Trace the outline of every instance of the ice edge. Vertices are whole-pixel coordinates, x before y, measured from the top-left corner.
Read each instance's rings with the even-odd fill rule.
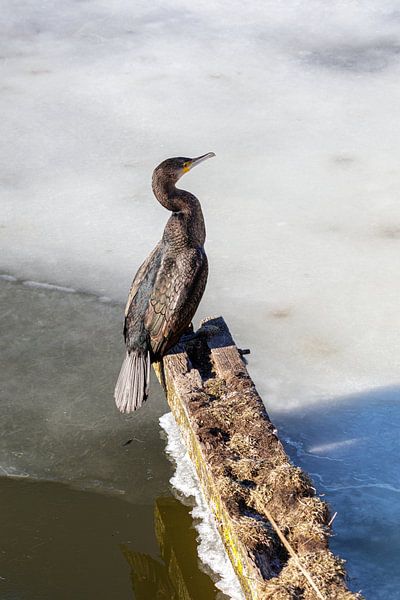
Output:
[[[194,521],[194,525],[199,535],[197,548],[199,557],[202,563],[211,569],[215,576],[215,586],[233,600],[244,600],[244,596],[240,585],[224,547],[216,526],[214,517],[208,507],[200,487],[198,478],[185,446],[181,438],[179,429],[171,412],[159,418],[160,425],[167,435],[167,440],[166,452],[176,465],[176,470],[170,481],[173,487],[185,496],[194,498],[195,504],[191,512]]]

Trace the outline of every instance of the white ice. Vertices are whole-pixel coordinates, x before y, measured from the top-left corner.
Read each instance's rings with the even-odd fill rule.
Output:
[[[150,172],[161,159],[173,155],[196,155],[213,149],[218,156],[191,173],[181,182],[201,198],[207,222],[211,276],[200,314],[223,312],[240,340],[253,349],[252,369],[261,390],[276,404],[287,404],[397,382],[400,364],[399,318],[400,171],[398,167],[400,130],[400,20],[397,2],[332,2],[304,1],[241,3],[134,2],[6,2],[3,13],[1,94],[2,266],[12,274],[29,279],[94,291],[123,301],[133,272],[159,238],[167,214],[151,197]]]
[[[81,290],[123,301],[135,270],[159,238],[167,215],[150,194],[151,169],[162,159],[175,155],[195,156],[212,150],[218,156],[186,176],[181,183],[201,198],[207,223],[210,278],[198,315],[224,314],[239,344],[251,348],[250,369],[272,415],[282,423],[292,415],[324,405],[327,410],[349,394],[366,395],[398,385],[400,377],[400,199],[400,13],[398,1],[303,0],[239,2],[166,0],[153,2],[117,0],[20,2],[4,1],[2,9],[0,108],[2,125],[0,157],[2,267],[10,276]],[[378,537],[389,521],[385,513],[368,503]],[[370,469],[356,443],[344,445],[361,471]],[[337,427],[321,419],[322,445],[333,444]],[[357,434],[375,441],[374,411]],[[376,475],[399,477],[388,468],[393,447],[382,464]],[[300,444],[309,433],[304,419],[292,438]],[[378,585],[394,579],[393,570],[386,570]],[[390,554],[399,556],[399,545],[391,539]],[[384,413],[398,424],[399,410]],[[323,477],[325,461],[320,461],[316,473]],[[386,420],[380,421],[385,440]]]

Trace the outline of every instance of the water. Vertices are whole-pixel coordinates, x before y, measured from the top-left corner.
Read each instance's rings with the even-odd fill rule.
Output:
[[[2,478],[0,482],[0,514],[8,516],[1,523],[1,597],[6,600],[13,599],[24,600],[61,598],[70,599],[105,598],[147,600],[157,597],[176,598],[190,598],[194,600],[214,600],[219,597],[211,579],[199,569],[196,548],[196,536],[188,508],[171,496],[157,498],[153,505],[131,503],[105,494],[77,491],[61,484]]]
[[[1,563],[1,597],[6,599],[73,598],[135,598],[129,579],[129,567],[123,555],[123,548],[138,549],[157,559],[158,549],[153,531],[153,511],[150,505],[128,504],[122,498],[77,491],[58,483],[43,483],[2,478],[0,482],[0,502],[2,518],[1,533],[2,558]]]
[[[4,271],[23,280],[39,281],[89,292],[123,303],[134,271],[159,238],[168,214],[151,198],[150,172],[161,159],[175,155],[195,156],[212,150],[218,155],[186,176],[181,182],[202,200],[207,226],[210,279],[198,316],[223,313],[239,344],[252,350],[249,368],[273,418],[298,447],[307,447],[316,414],[328,458],[310,466],[318,488],[333,476],[330,470],[337,435],[347,458],[325,491],[335,510],[347,515],[346,536],[337,534],[335,545],[348,559],[355,589],[367,589],[369,597],[396,598],[395,577],[390,561],[376,561],[375,549],[386,543],[388,556],[399,557],[399,543],[387,534],[393,524],[392,488],[399,489],[397,474],[392,469],[399,442],[390,429],[397,419],[400,356],[398,299],[400,292],[398,252],[400,240],[399,170],[400,106],[400,18],[396,0],[357,2],[302,0],[232,3],[134,2],[48,2],[5,2],[2,12],[0,109],[3,116],[1,142],[1,261]],[[87,382],[111,394],[114,373],[96,372],[97,355],[84,373],[78,348],[69,357],[68,377],[50,348],[48,368],[42,363],[23,376],[27,390],[38,390],[55,371],[60,374],[60,395],[71,385],[81,414],[89,410],[93,396],[85,397]],[[21,409],[14,426],[12,452],[20,452],[26,427],[18,432],[18,423],[46,417],[57,480],[74,471],[67,458],[58,456],[55,434],[65,443],[67,436],[58,425],[62,410],[51,412],[51,393]],[[337,491],[351,468],[373,485],[344,496]],[[323,419],[351,398],[357,397],[357,410],[341,419]],[[46,455],[38,438],[38,451],[30,465],[32,477],[46,471]],[[55,337],[69,344],[79,324],[72,316],[68,326],[60,326]],[[139,425],[156,432],[156,410],[150,407],[147,418],[137,416]],[[9,398],[16,394],[15,376],[23,371],[9,364]],[[93,418],[93,430],[85,435],[97,441],[105,424]],[[112,467],[105,462],[109,488],[120,489]],[[99,478],[90,456],[82,456],[93,483]],[[366,461],[365,447],[346,442],[364,437],[374,459]],[[373,523],[374,543],[366,523],[359,525],[360,510]],[[26,458],[16,456],[6,467],[25,468]],[[40,337],[28,337],[24,351],[42,344]],[[98,347],[97,321],[93,321],[89,340]],[[109,350],[118,371],[119,347]],[[381,390],[390,390],[391,403],[382,400]],[[8,315],[18,314],[18,306],[8,305]],[[352,419],[351,437],[346,435],[347,419]],[[137,482],[140,490],[153,485],[147,481]],[[374,453],[374,446],[382,441],[382,451]],[[110,320],[110,330],[121,326]]]
[[[2,281],[0,285],[1,313],[1,351],[4,367],[1,386],[2,420],[0,431],[0,540],[0,596],[6,600],[26,600],[107,598],[149,600],[167,591],[169,598],[181,598],[183,593],[194,600],[216,600],[217,591],[212,581],[199,567],[190,511],[172,496],[169,482],[173,469],[164,452],[165,440],[161,438],[158,419],[168,408],[155,377],[151,383],[151,399],[135,417],[122,416],[115,408],[112,397],[113,385],[124,353],[121,341],[121,306],[99,301],[97,297]]]

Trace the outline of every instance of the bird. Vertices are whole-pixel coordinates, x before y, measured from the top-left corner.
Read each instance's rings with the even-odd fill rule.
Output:
[[[115,388],[114,397],[118,409],[123,413],[130,413],[141,407],[148,397],[151,362],[158,361],[177,343],[181,336],[189,327],[205,290],[208,274],[208,262],[204,247],[206,235],[204,218],[199,200],[190,192],[177,188],[176,184],[183,175],[204,161],[216,155],[212,151],[196,158],[175,157],[164,160],[154,169],[152,177],[152,190],[159,203],[172,213],[165,226],[162,238],[139,268],[133,280],[126,305],[123,331],[126,348],[126,353]]]

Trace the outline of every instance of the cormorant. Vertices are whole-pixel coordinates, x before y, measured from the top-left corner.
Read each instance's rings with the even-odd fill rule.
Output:
[[[180,157],[167,159],[155,168],[152,179],[153,193],[161,205],[172,212],[164,230],[162,239],[140,267],[135,276],[131,287],[125,311],[124,335],[127,351],[115,389],[114,395],[116,404],[121,412],[132,412],[141,406],[148,396],[150,372],[150,362],[158,360],[175,344],[190,324],[204,292],[208,273],[208,265],[204,247],[206,231],[200,202],[194,195],[175,186],[180,177],[194,167],[215,154],[211,152],[194,159]]]

